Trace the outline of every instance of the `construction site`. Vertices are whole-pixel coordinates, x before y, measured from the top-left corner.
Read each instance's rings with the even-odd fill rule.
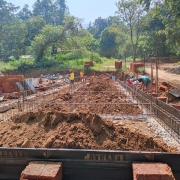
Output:
[[[81,82],[78,77],[79,72],[75,72],[75,82],[73,86],[69,84],[68,73],[52,75],[42,75],[37,78],[30,78],[26,79],[23,75],[0,76],[0,88],[1,92],[0,111],[0,179],[27,179],[31,180],[38,179],[72,180],[89,179],[98,179],[143,180],[176,180],[180,179],[180,102],[178,94],[179,90],[176,86],[153,78],[153,74],[148,75],[153,79],[151,89],[148,93],[143,91],[139,85],[134,86],[126,82],[130,75],[126,72],[119,71],[115,72],[101,72],[91,71],[85,72],[85,81]],[[137,67],[143,67],[144,63],[136,63],[129,68],[133,71],[137,71]],[[122,66],[122,63],[115,63],[115,66]]]

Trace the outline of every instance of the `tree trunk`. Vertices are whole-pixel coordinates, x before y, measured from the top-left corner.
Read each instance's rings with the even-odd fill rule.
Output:
[[[136,45],[133,45],[133,62],[137,61],[136,60],[136,52],[137,54],[136,49]]]

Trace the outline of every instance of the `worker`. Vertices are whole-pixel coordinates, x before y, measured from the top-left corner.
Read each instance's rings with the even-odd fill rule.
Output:
[[[83,82],[85,81],[84,74],[84,72],[82,70],[80,73],[80,81]]]
[[[69,70],[70,74],[69,78],[70,82],[70,84],[74,85],[74,72],[71,70]]]
[[[138,79],[138,81],[142,83],[141,85],[141,89],[143,86],[143,91],[148,91],[151,87],[151,79],[147,76],[140,76]]]

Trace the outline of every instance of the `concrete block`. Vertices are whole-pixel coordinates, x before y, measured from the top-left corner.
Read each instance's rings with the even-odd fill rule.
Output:
[[[133,179],[136,180],[175,180],[175,179],[173,175],[171,169],[167,164],[159,163],[134,163],[132,164],[133,172]]]
[[[37,179],[40,180],[62,180],[62,163],[60,162],[53,162],[37,161],[33,161],[35,162],[30,162],[28,166],[22,171],[20,180],[26,179],[31,180]]]

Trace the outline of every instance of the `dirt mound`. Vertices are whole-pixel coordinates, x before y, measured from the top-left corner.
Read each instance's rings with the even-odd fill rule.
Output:
[[[114,85],[115,87],[116,83],[108,78],[106,75],[102,74],[103,75],[96,76],[92,76],[87,79],[88,84],[86,84],[88,85],[84,87],[80,90],[83,91],[116,91]]]
[[[72,99],[73,97],[69,92],[64,94],[59,94],[61,95],[56,97],[57,99],[61,99],[63,101],[68,101]]]
[[[82,94],[83,98],[83,102],[84,104],[78,106],[76,109],[77,112],[82,110],[87,111],[89,111],[93,113],[108,114],[138,114],[142,113],[142,110],[138,107],[140,106],[135,105],[131,102],[125,99],[127,98],[126,94],[125,94],[119,90],[118,89],[118,85],[113,81],[106,77],[106,75],[102,75],[98,76],[94,76],[89,78],[89,81],[86,86],[79,90],[84,92]]]
[[[0,144],[4,147],[20,147],[43,148],[64,148],[87,149],[93,149],[116,150],[159,151],[176,151],[172,148],[168,148],[165,144],[161,142],[155,141],[151,138],[135,132],[131,132],[131,130],[120,125],[113,124],[110,120],[103,119],[98,115],[84,112],[78,113],[70,113],[53,110],[54,111],[48,111],[43,108],[36,112],[32,112],[15,117],[13,120],[1,123],[0,136]]]
[[[62,101],[68,101],[72,99],[73,97],[69,92],[65,93],[59,92],[61,93],[58,93],[55,97],[55,99],[59,101],[59,102]]]
[[[124,99],[124,100],[120,97],[116,97],[117,96],[115,92],[114,94],[114,97],[106,95],[102,96],[100,94],[94,95],[93,94],[90,98],[89,96],[84,98],[84,101],[82,101],[86,104],[79,105],[76,109],[76,112],[83,110],[85,111],[89,111],[93,113],[108,114],[113,114],[111,115],[120,114],[141,114],[142,112],[138,105],[134,105]],[[125,104],[120,104],[120,103],[124,103]]]

